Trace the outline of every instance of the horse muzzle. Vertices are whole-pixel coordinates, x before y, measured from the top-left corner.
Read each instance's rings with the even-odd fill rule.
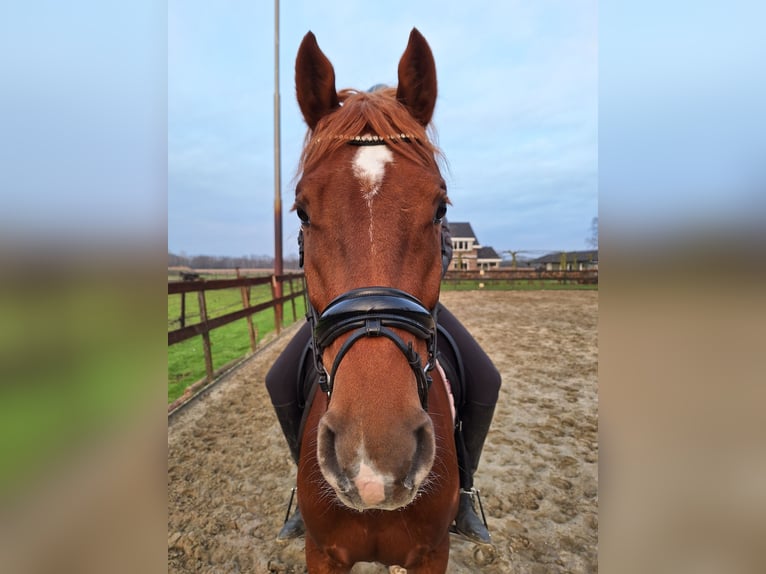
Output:
[[[393,288],[372,286],[349,291],[333,299],[319,315],[311,309],[315,368],[320,375],[319,386],[328,396],[328,410],[319,422],[317,438],[317,457],[322,474],[343,504],[360,511],[371,509],[394,510],[407,505],[414,499],[433,465],[435,446],[433,424],[426,411],[431,378],[428,374],[435,362],[436,318],[414,295]],[[346,368],[345,389],[333,390],[341,362]],[[325,369],[323,361],[324,350],[334,343],[336,347],[330,370]],[[415,350],[418,340],[427,353],[425,364]]]
[[[329,412],[319,421],[317,453],[320,470],[342,504],[359,511],[376,509],[383,510],[394,510],[409,505],[417,496],[431,470],[435,454],[435,443],[433,426],[430,418],[424,411],[420,411],[421,415],[410,421],[409,427],[414,430],[407,431],[397,425],[381,435],[372,437],[369,432],[363,433],[358,424],[345,429],[333,412]]]

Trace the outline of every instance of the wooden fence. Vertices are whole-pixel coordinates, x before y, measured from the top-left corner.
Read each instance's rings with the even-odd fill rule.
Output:
[[[525,281],[530,282],[537,281],[554,280],[560,283],[598,284],[598,269],[562,271],[552,271],[533,269],[496,269],[483,271],[479,270],[467,271],[448,271],[443,281],[447,283],[459,283],[463,281],[482,282],[486,283],[495,282],[518,282]]]
[[[240,277],[232,279],[219,279],[211,280],[199,279],[168,282],[168,295],[180,294],[181,298],[180,328],[168,332],[168,346],[172,345],[197,336],[202,336],[207,383],[215,377],[210,339],[210,332],[218,328],[238,320],[247,319],[251,350],[256,351],[257,332],[252,320],[253,314],[273,307],[275,318],[275,327],[278,334],[281,330],[284,306],[291,303],[293,321],[297,320],[296,298],[303,297],[305,309],[306,293],[304,275],[300,273],[259,277]],[[214,318],[209,318],[205,295],[208,291],[239,288],[241,292],[242,308]],[[197,293],[200,322],[186,326],[186,296],[191,293]],[[252,306],[250,299],[250,287],[270,284],[272,299]],[[289,287],[289,293],[283,293],[285,284]]]
[[[195,274],[186,274],[185,281],[168,281],[168,295],[181,295],[180,316],[170,322],[180,324],[179,328],[168,331],[168,346],[173,345],[197,336],[202,337],[206,379],[195,384],[205,384],[211,382],[215,377],[210,336],[211,331],[242,319],[247,321],[251,351],[255,351],[258,337],[257,329],[253,322],[253,314],[273,308],[277,335],[281,331],[285,305],[291,308],[293,322],[298,320],[296,300],[302,296],[304,304],[303,309],[307,308],[307,295],[303,273],[291,273],[278,276],[272,275],[257,277],[241,277],[225,279],[204,279]],[[443,281],[447,283],[475,282],[479,283],[537,281],[553,280],[564,283],[571,282],[590,284],[598,284],[598,270],[564,271],[549,271],[530,269],[502,269],[485,271],[449,271]],[[210,317],[206,299],[206,292],[225,289],[239,289],[241,294],[241,308],[215,317]],[[271,289],[271,299],[252,305],[250,297],[252,287],[269,285]],[[199,311],[192,316],[186,313],[186,296],[195,293]],[[200,317],[198,322],[187,325],[187,319]]]

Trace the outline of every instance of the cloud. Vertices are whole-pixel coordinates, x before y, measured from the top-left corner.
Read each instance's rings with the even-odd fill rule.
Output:
[[[582,217],[585,229],[595,213],[597,156],[596,145],[596,7],[594,2],[543,3],[518,1],[490,4],[477,11],[474,5],[453,1],[373,4],[343,3],[343,8],[298,1],[287,14],[283,6],[281,43],[282,175],[284,212],[292,202],[291,180],[306,130],[294,99],[292,66],[297,46],[309,28],[335,66],[337,86],[365,89],[378,82],[396,83],[396,67],[413,25],[420,29],[434,50],[441,91],[435,116],[440,142],[451,166],[450,191],[460,220],[471,220],[483,241],[482,228],[492,229],[500,241],[503,221],[536,220],[539,227],[558,230],[551,240],[565,247],[582,244],[585,231],[567,231],[569,219]],[[260,15],[255,32],[240,23],[253,15],[236,3],[223,14],[191,3],[173,3],[170,10],[183,13],[172,20],[170,43],[178,37],[178,45],[171,49],[169,80],[169,207],[199,219],[220,217],[214,242],[221,243],[220,235],[242,235],[238,228],[226,233],[226,217],[234,227],[240,225],[237,214],[226,215],[225,205],[238,210],[236,185],[259,187],[260,210],[253,223],[270,230],[269,216],[273,194],[272,116],[273,66],[271,14]],[[271,232],[257,231],[271,253]],[[175,195],[195,197],[195,205],[187,205]],[[520,237],[519,242],[537,242],[537,233],[528,240]],[[231,253],[243,252],[232,242]],[[169,229],[169,237],[180,236]]]

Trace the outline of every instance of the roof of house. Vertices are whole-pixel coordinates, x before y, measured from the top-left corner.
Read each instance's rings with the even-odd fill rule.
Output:
[[[469,222],[452,222],[448,222],[451,236],[455,238],[474,238],[478,243],[478,240]]]
[[[586,251],[577,251],[565,252],[567,260],[571,262],[573,259],[578,262],[598,262],[598,250],[588,250]],[[550,253],[538,258],[531,260],[530,263],[560,263],[562,252],[558,252]]]
[[[500,260],[501,258],[492,247],[485,246],[478,249],[477,255],[477,259],[495,259]]]
[[[516,267],[529,267],[533,265],[533,259],[527,256],[521,255],[516,255]],[[504,260],[500,263],[500,267],[504,267],[513,268],[513,258],[503,259]]]

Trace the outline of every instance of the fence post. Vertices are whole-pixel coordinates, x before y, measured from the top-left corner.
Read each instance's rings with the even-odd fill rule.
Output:
[[[295,291],[293,283],[293,279],[292,274],[289,279],[290,292],[292,308],[293,322],[297,322],[297,313],[295,297],[294,295]]]
[[[281,303],[275,303],[273,309],[274,307],[275,323],[275,328],[277,336],[281,334],[281,315],[282,307]],[[276,300],[279,292],[278,287],[278,283],[276,274],[272,274],[271,283],[272,299]]]
[[[198,293],[198,298],[201,321],[204,326],[204,332],[202,333],[203,343],[203,349],[205,361],[206,373],[206,378],[207,382],[212,382],[214,376],[212,356],[210,337],[207,323],[208,319],[207,314],[204,286]]]
[[[186,303],[186,292],[182,292],[181,295],[180,328],[184,328],[185,326]]]
[[[256,349],[257,335],[253,323],[252,315],[248,315],[245,320],[247,320],[251,351],[254,352]],[[242,285],[240,289],[243,306],[246,309],[251,306],[250,301],[249,289],[246,285]],[[238,279],[242,278],[239,266],[236,269],[236,275]]]

